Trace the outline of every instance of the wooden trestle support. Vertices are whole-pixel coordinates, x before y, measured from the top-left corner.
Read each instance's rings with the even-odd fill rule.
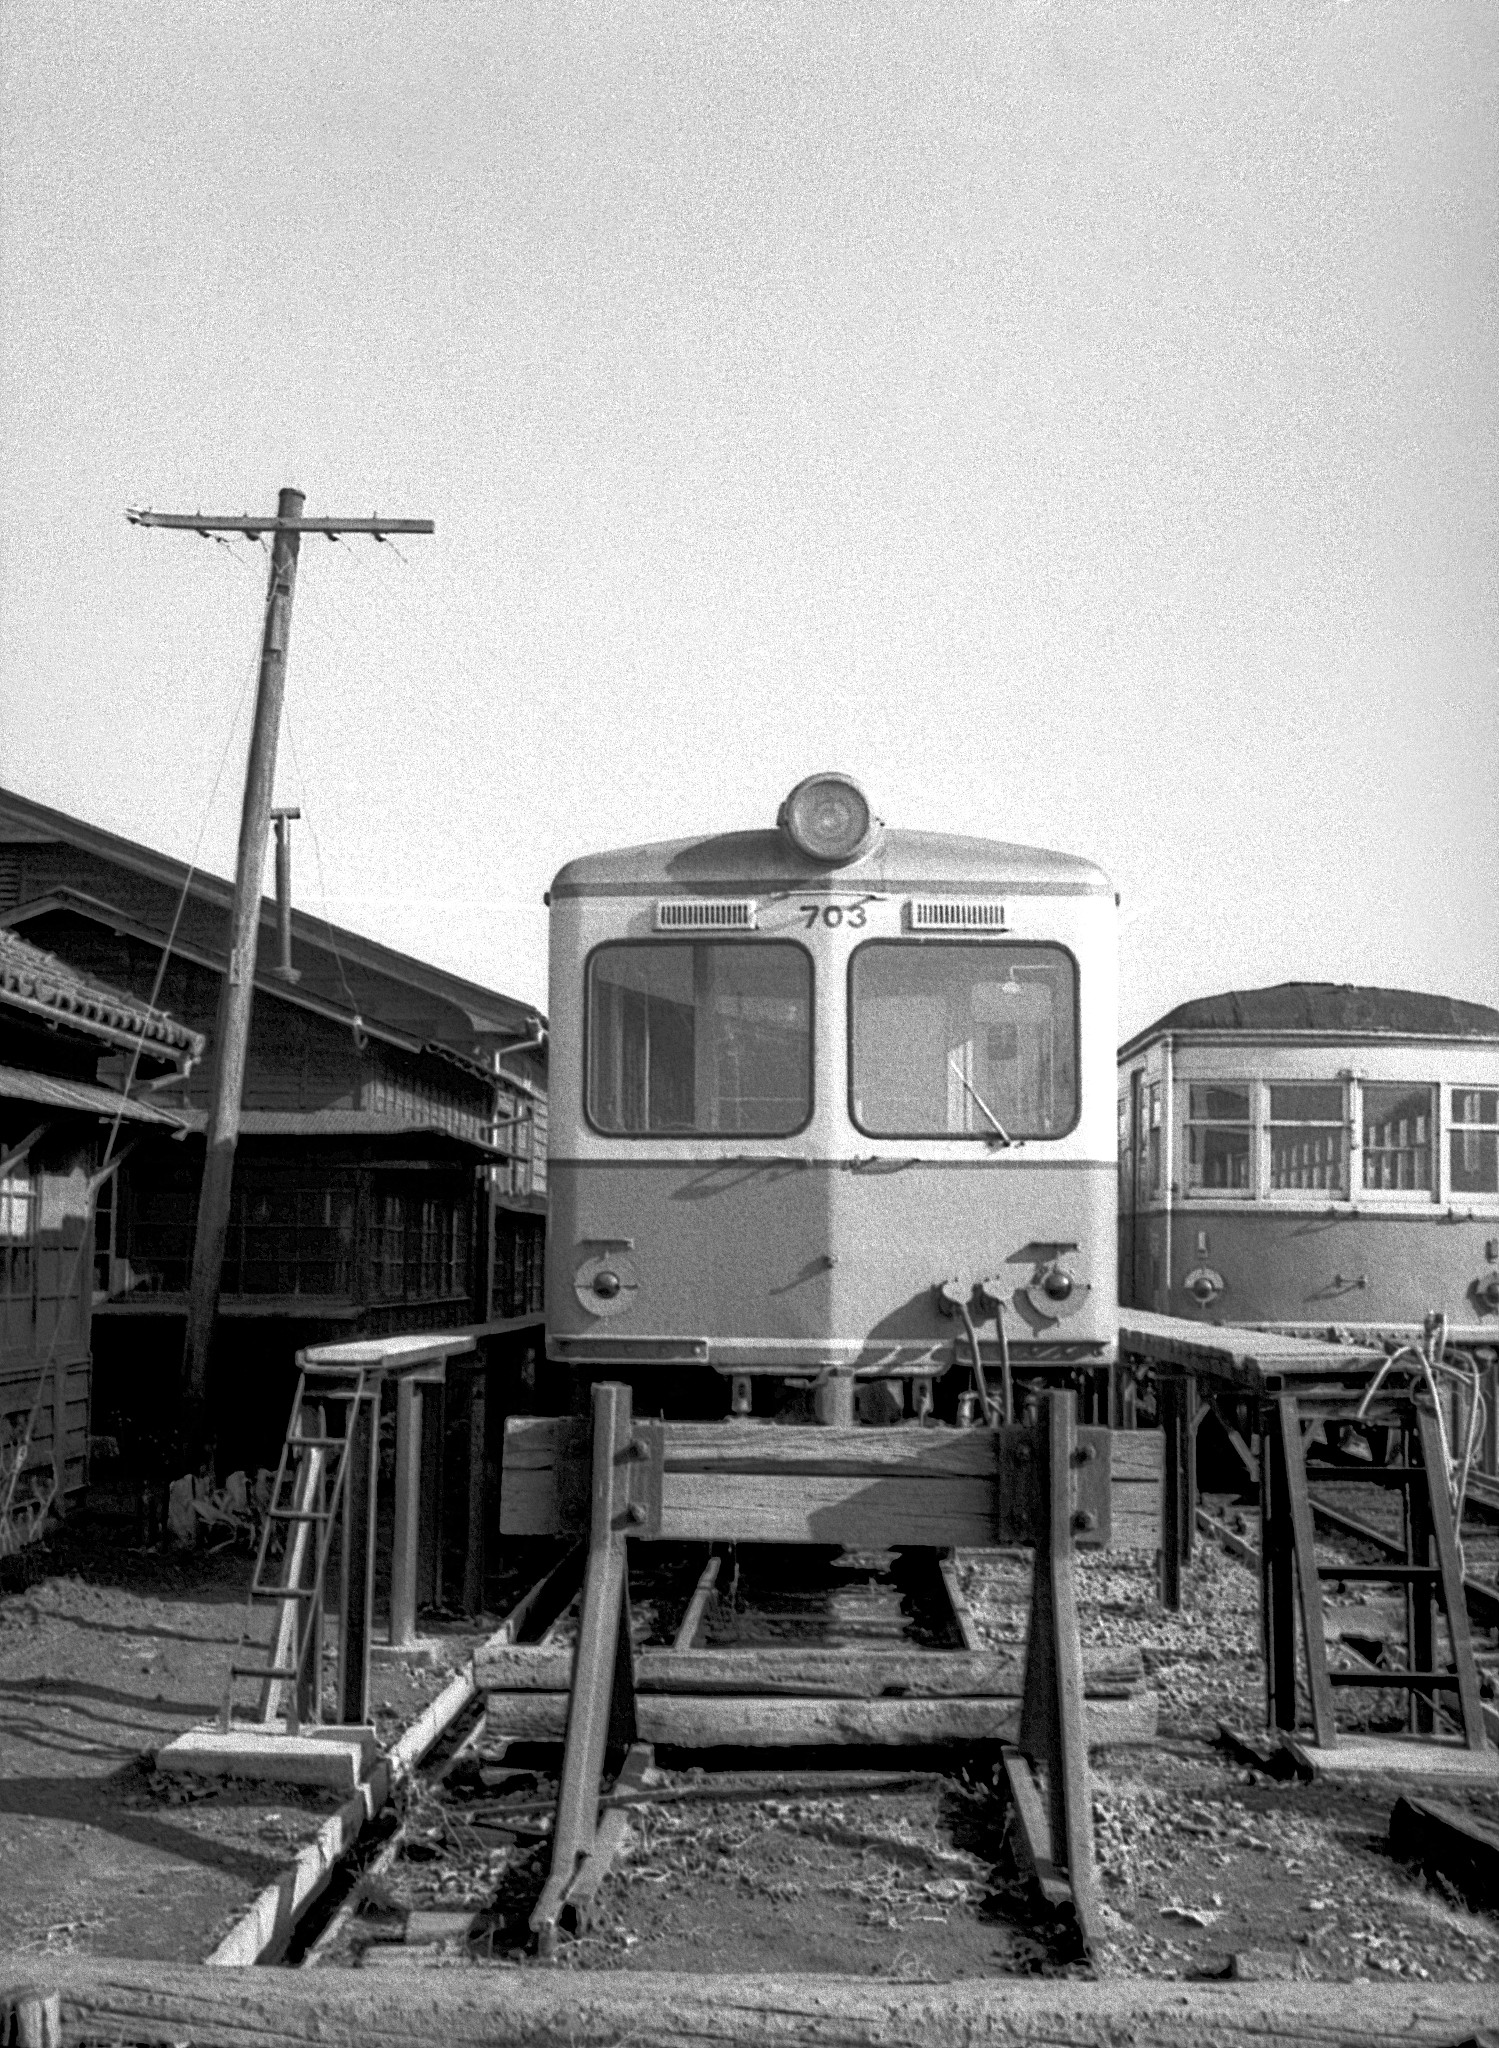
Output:
[[[583,1920],[602,1869],[599,1817],[606,1765],[629,1780],[647,1755],[639,1738],[702,1747],[739,1739],[790,1746],[817,1740],[818,1710],[839,1709],[843,1738],[906,1743],[1012,1735],[1002,1763],[1022,1849],[1048,1902],[1069,1906],[1084,1944],[1098,1940],[1099,1912],[1088,1784],[1084,1682],[1073,1574],[1075,1545],[1101,1546],[1111,1541],[1113,1445],[1133,1489],[1155,1498],[1156,1440],[1076,1426],[1071,1392],[1043,1395],[1037,1422],[987,1430],[913,1426],[890,1428],[634,1422],[628,1386],[596,1385],[591,1420],[513,1417],[507,1428],[500,1525],[506,1535],[587,1535],[577,1652],[546,1644],[495,1646],[475,1661],[480,1683],[538,1730],[542,1689],[567,1684],[564,1753],[549,1875],[530,1922],[544,1954],[553,1951],[565,1916]],[[639,1692],[629,1629],[629,1545],[650,1541],[827,1545],[847,1550],[1033,1546],[1033,1595],[1022,1686],[1015,1687],[1013,1662],[982,1652],[966,1630],[964,1651],[839,1649],[837,1699],[818,1685],[819,1652],[788,1649],[749,1653],[691,1647],[716,1568],[711,1558],[674,1648],[639,1653],[655,1663],[655,1695]],[[1046,1804],[1033,1772],[1045,1769]]]

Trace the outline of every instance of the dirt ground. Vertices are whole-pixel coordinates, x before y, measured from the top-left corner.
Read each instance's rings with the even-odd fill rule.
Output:
[[[293,1787],[237,1785],[185,1789],[153,1768],[156,1747],[218,1711],[228,1664],[240,1639],[251,1560],[242,1552],[172,1554],[131,1548],[128,1522],[94,1514],[68,1521],[55,1536],[0,1565],[0,1951],[41,1953],[76,1950],[124,1958],[202,1960],[260,1889],[273,1880],[338,1802],[330,1795]],[[446,1681],[446,1670],[377,1669],[374,1684],[377,1728],[390,1740]],[[459,1662],[473,1636],[461,1630],[454,1639]]]
[[[315,1829],[333,1799],[277,1787],[218,1787],[187,1794],[155,1773],[148,1756],[163,1739],[213,1714],[240,1625],[250,1560],[238,1553],[177,1558],[131,1550],[124,1529],[94,1517],[5,1565],[0,1598],[0,1949],[198,1960]],[[1244,1767],[1215,1740],[1220,1719],[1254,1730],[1262,1718],[1256,1575],[1210,1544],[1187,1572],[1183,1612],[1160,1610],[1151,1559],[1113,1555],[1080,1561],[1081,1623],[1089,1647],[1139,1646],[1161,1699],[1157,1742],[1095,1752],[1093,1794],[1108,1936],[1104,1972],[1184,1977],[1240,1968],[1321,1978],[1391,1975],[1476,1981],[1499,1980],[1499,1920],[1389,1857],[1386,1835],[1397,1783],[1299,1784]],[[1079,1968],[1066,1940],[1032,1916],[1020,1886],[1004,1879],[999,1811],[982,1770],[885,1795],[662,1807],[638,1819],[591,1936],[564,1946],[562,1965],[579,1968],[838,1971],[917,1980]],[[523,1925],[545,1873],[545,1833],[475,1827],[460,1783],[442,1798],[420,1780],[407,1808],[407,1857],[363,1888],[362,1908],[337,1959],[374,1967],[418,1958],[395,1941],[409,1908],[461,1908],[479,1915],[474,1939],[429,1945],[420,1960],[460,1967],[527,1967]],[[977,1553],[960,1561],[968,1601],[989,1641],[1024,1638],[1025,1572]],[[387,1740],[445,1683],[446,1670],[384,1666],[375,1675],[376,1722]],[[1329,1587],[1328,1626],[1369,1636],[1391,1623],[1367,1591],[1343,1597]],[[493,1757],[489,1774],[531,1768],[544,1795],[557,1755]],[[1499,1793],[1446,1789],[1439,1796],[1499,1823]],[[1394,1695],[1364,1694],[1358,1706],[1373,1723],[1395,1711]],[[454,1662],[474,1635],[447,1623]],[[468,1795],[486,1791],[482,1762]]]

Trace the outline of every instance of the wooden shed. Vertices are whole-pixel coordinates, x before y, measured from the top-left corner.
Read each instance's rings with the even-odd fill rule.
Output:
[[[9,931],[0,928],[0,1549],[37,1525],[47,1503],[60,1507],[87,1482],[92,1391],[93,1214],[95,1202],[144,1138],[180,1131],[184,1120],[161,1100],[160,1081],[181,1079],[203,1051],[202,1036],[127,996],[80,975]],[[134,1066],[134,1100],[99,1079],[124,1056]]]
[[[241,1445],[247,1463],[280,1438],[296,1348],[310,1343],[497,1321],[521,1331],[538,1323],[545,1202],[546,1061],[544,1020],[518,1001],[295,910],[289,912],[289,956],[279,950],[277,903],[263,903],[250,1040],[218,1325],[209,1373],[223,1440]],[[160,982],[160,1006],[208,1040],[208,1053],[169,1094],[182,1124],[136,1151],[97,1201],[94,1312],[98,1388],[110,1415],[104,1426],[136,1439],[145,1464],[170,1440],[218,1007],[228,963],[230,884],[76,819],[0,790],[0,925],[21,931],[83,973],[141,994]]]

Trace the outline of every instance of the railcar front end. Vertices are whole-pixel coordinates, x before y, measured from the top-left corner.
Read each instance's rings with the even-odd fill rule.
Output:
[[[552,1023],[548,1358],[580,1382],[619,1377],[668,1413],[793,1412],[811,1402],[826,1420],[962,1412],[976,1344],[985,1369],[1106,1365],[1114,1351],[1116,1186],[1111,1100],[1116,1004],[1115,902],[1107,877],[1083,860],[1003,843],[883,828],[850,778],[825,774],[797,786],[774,828],[671,842],[580,859],[561,869],[550,890]]]

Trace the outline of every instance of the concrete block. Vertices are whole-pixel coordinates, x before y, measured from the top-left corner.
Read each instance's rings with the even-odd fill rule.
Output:
[[[369,1772],[380,1750],[374,1727],[363,1725],[306,1727],[296,1735],[288,1734],[283,1723],[240,1725],[225,1731],[216,1722],[187,1731],[157,1751],[157,1767],[162,1773],[316,1785],[344,1794],[352,1793]]]

